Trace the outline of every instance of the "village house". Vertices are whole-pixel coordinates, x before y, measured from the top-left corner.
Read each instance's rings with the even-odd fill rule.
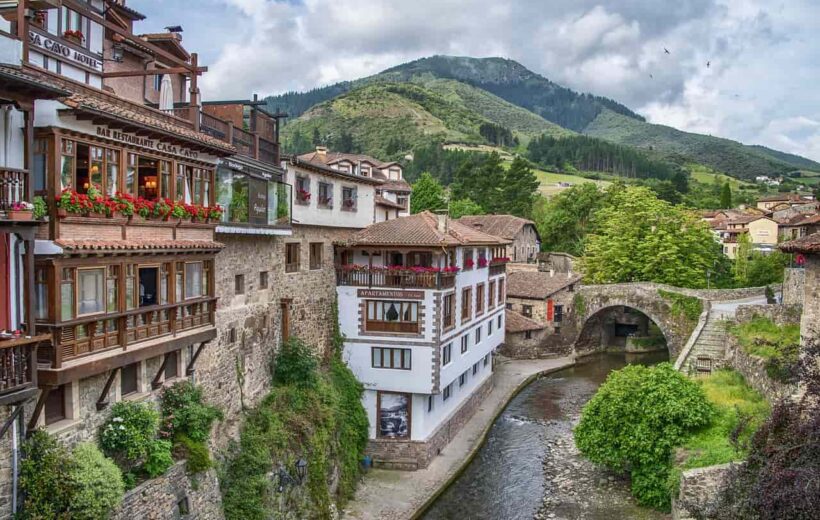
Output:
[[[551,354],[561,354],[571,350],[574,331],[567,329],[564,325],[573,309],[575,290],[581,282],[581,276],[572,272],[560,273],[552,271],[516,271],[508,273],[506,309],[507,320],[506,337],[502,353],[515,358],[536,358]]]
[[[298,156],[299,161],[324,166],[350,175],[364,177],[382,181],[375,191],[373,214],[373,222],[381,222],[410,214],[410,204],[411,186],[403,179],[403,169],[398,162],[382,162],[367,155],[332,152],[323,146],[317,146],[315,151]],[[329,195],[323,191],[317,194],[323,205],[332,204],[333,194]],[[336,198],[343,204],[349,204],[348,199]],[[300,192],[300,187],[295,185],[297,200]]]
[[[813,201],[813,198],[809,196],[804,196],[794,193],[780,193],[772,196],[763,197],[757,200],[757,208],[758,208],[767,212],[773,212]]]
[[[778,232],[780,241],[795,240],[814,233],[820,230],[820,213],[797,213],[790,217],[775,219],[778,223]]]
[[[745,235],[749,237],[752,250],[765,253],[773,251],[778,241],[778,223],[770,218],[757,215],[744,215],[740,216],[733,216],[726,220],[717,220],[712,223],[712,227],[718,237],[723,249],[724,254],[731,259],[735,259],[738,249],[740,236]]]
[[[363,403],[370,421],[370,443],[367,451],[377,465],[405,469],[425,468],[434,456],[448,443],[477,408],[492,387],[492,354],[504,339],[505,260],[508,241],[482,232],[444,216],[426,212],[374,224],[337,245],[337,286],[340,330],[345,337],[344,357],[365,388]]]
[[[479,216],[467,216],[460,218],[459,222],[489,234],[511,241],[512,245],[508,249],[511,261],[515,263],[535,263],[540,249],[541,240],[535,225],[533,221],[510,215],[483,215]]]

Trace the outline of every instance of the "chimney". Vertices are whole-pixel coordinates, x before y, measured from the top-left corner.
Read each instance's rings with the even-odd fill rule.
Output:
[[[321,157],[326,157],[328,149],[327,147],[323,146],[316,146],[316,153]]]
[[[483,227],[483,223],[477,222],[476,221],[473,225],[474,228],[480,231],[481,231]]]

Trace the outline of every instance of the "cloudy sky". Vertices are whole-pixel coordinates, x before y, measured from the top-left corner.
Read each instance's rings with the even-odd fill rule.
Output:
[[[204,98],[247,98],[251,93],[268,94],[307,89],[347,79],[355,79],[413,59],[436,54],[509,57],[559,84],[616,99],[657,123],[772,147],[820,160],[820,10],[819,0],[519,0],[210,0],[129,0],[128,5],[150,17],[137,27],[140,32],[159,30],[170,24],[183,24],[185,47],[199,53],[210,69],[202,81]]]

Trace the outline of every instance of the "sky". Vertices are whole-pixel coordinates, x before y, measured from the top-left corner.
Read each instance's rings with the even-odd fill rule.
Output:
[[[377,73],[386,68],[426,56],[441,54],[480,57],[499,56],[514,59],[533,71],[569,88],[616,99],[655,123],[766,146],[820,160],[820,0],[400,0],[129,0],[127,5],[149,16],[135,28],[139,33],[161,30],[168,25],[182,24],[185,48],[200,55],[200,62],[209,66],[200,86],[205,99],[242,99],[294,90],[299,91]]]

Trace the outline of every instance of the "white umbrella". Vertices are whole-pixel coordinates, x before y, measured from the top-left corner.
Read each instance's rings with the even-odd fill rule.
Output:
[[[163,75],[160,88],[159,109],[165,112],[172,113],[174,108],[174,96],[173,87],[170,75]]]

